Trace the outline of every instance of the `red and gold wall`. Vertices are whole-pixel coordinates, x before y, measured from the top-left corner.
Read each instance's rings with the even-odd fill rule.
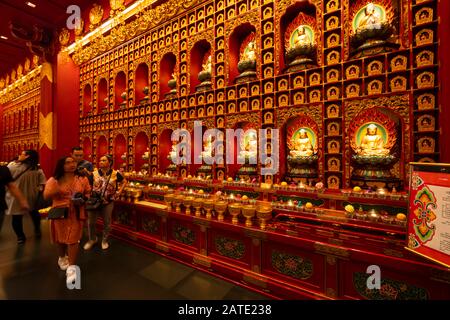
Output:
[[[145,11],[134,21],[116,28],[107,36],[72,55],[76,63],[80,63],[80,142],[92,156],[94,163],[99,155],[109,152],[115,155],[119,165],[125,164],[129,170],[140,170],[141,157],[148,147],[150,152],[149,164],[152,173],[164,172],[170,144],[168,132],[177,128],[193,129],[193,120],[202,120],[206,128],[234,128],[250,123],[256,128],[280,128],[282,139],[288,122],[295,118],[308,116],[318,128],[320,156],[319,165],[319,178],[326,182],[334,178],[339,182],[336,188],[348,187],[351,173],[349,126],[361,116],[370,122],[371,113],[364,114],[367,109],[374,108],[384,110],[399,122],[398,138],[401,142],[400,160],[394,168],[395,175],[403,180],[407,179],[407,163],[411,161],[441,162],[439,70],[439,15],[437,1],[374,1],[386,8],[395,18],[397,47],[394,51],[358,58],[350,56],[349,40],[352,20],[355,12],[370,1],[247,1],[172,1]],[[285,73],[285,37],[300,15],[307,15],[317,31],[317,67],[291,73]],[[257,80],[235,85],[240,45],[250,33],[255,33],[258,49]],[[196,92],[197,74],[201,69],[201,56],[210,51],[213,56],[213,89],[205,92]],[[173,72],[177,77],[177,95],[165,98],[170,89],[167,84]],[[214,174],[215,178],[234,174],[233,168],[216,166]],[[429,117],[434,125],[424,131],[419,125],[424,116]],[[424,10],[431,11],[431,21],[421,22],[418,15]],[[432,141],[432,149],[422,150],[419,143],[425,138]],[[434,57],[425,64],[421,64],[418,58],[425,53]],[[280,174],[273,179],[282,180],[287,166],[282,161]],[[329,159],[338,160],[338,169],[329,167]],[[286,155],[286,146],[282,141],[280,156]],[[195,174],[195,166],[187,167],[187,174]],[[432,81],[425,83],[421,80],[424,75],[430,76]],[[148,100],[144,99],[144,87],[149,87]],[[329,111],[334,106],[339,112],[332,116]],[[420,103],[425,97],[431,102],[425,106]],[[402,66],[398,69],[393,63],[402,60]],[[329,132],[333,124],[338,126],[338,131]],[[430,42],[419,40],[424,33]],[[377,66],[377,72],[370,73],[373,65]],[[379,90],[371,90],[375,83]],[[119,44],[117,39],[122,39],[125,43]]]

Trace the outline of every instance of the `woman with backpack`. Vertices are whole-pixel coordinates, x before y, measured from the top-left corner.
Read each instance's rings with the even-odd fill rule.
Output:
[[[12,225],[17,237],[18,244],[23,244],[27,240],[23,230],[23,216],[29,212],[32,218],[36,237],[41,237],[40,222],[40,217],[39,213],[34,206],[38,200],[39,192],[42,191],[46,181],[45,173],[39,167],[39,155],[37,151],[33,150],[24,150],[19,156],[17,162],[11,162],[8,166],[15,183],[23,194],[30,205],[30,210],[23,209],[23,207],[16,198],[13,197],[10,192],[7,193],[6,198],[7,206],[8,208],[6,212],[7,215],[12,215]]]

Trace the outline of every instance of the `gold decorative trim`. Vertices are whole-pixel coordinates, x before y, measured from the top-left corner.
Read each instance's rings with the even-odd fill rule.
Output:
[[[205,256],[200,254],[194,254],[193,261],[194,264],[196,264],[204,266],[210,268],[211,266],[211,258]]]
[[[72,56],[74,62],[79,65],[109,51],[110,50],[142,33],[162,24],[163,21],[169,20],[184,10],[191,8],[202,0],[187,0],[183,1],[175,0],[170,0],[154,8],[150,7],[156,0],[142,0],[134,3],[115,17],[110,19],[80,40],[74,43],[68,47],[68,51]],[[127,22],[131,16],[137,16],[137,18]],[[102,35],[109,31],[111,32],[106,36]]]
[[[246,282],[247,282],[262,288],[267,288],[267,282],[265,278],[258,277],[252,274],[248,273],[243,275],[243,281]]]
[[[314,247],[317,252],[322,254],[339,256],[340,257],[348,258],[350,256],[350,252],[347,249],[334,246],[319,242],[315,242]]]
[[[397,257],[401,258],[404,257],[403,253],[397,250],[389,249],[385,249],[384,248],[383,253],[390,256]]]
[[[159,242],[157,242],[155,246],[156,249],[167,253],[168,251],[169,253],[169,246],[167,244]]]
[[[42,64],[42,68],[41,71],[40,76],[41,82],[45,77],[51,83],[53,83],[53,73],[52,66],[50,63],[46,62]]]
[[[326,260],[327,264],[332,266],[336,265],[336,261],[337,261],[336,257],[327,255],[326,258]]]
[[[53,142],[53,112],[48,113],[45,117],[42,113],[43,112],[39,112],[39,143],[41,148],[46,144],[50,150],[56,150],[55,146]],[[56,123],[56,118],[55,121]]]
[[[41,79],[40,74],[43,66],[37,66],[37,67],[14,82],[10,84],[0,92],[0,104],[5,104],[22,96],[29,93],[34,90],[40,88],[41,83]],[[5,85],[9,84],[6,80]]]
[[[264,232],[259,231],[255,230],[248,230],[248,229],[244,231],[245,235],[248,237],[255,239],[263,240],[267,239],[267,234]]]

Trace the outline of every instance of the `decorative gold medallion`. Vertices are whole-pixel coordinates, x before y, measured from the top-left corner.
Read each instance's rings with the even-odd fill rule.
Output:
[[[110,0],[110,8],[111,8],[110,12],[110,16],[114,16],[118,14],[121,11],[125,9],[124,0]]]
[[[66,46],[68,43],[70,38],[70,34],[68,29],[67,28],[63,28],[60,32],[59,37],[59,41],[61,45],[62,46]]]
[[[81,18],[80,17],[78,28],[76,27],[74,30],[76,37],[80,37],[83,33],[84,29],[84,20]]]
[[[39,56],[35,55],[34,54],[32,61],[32,66],[33,68],[38,66],[39,62],[40,58],[39,60]]]
[[[24,70],[27,74],[28,72],[29,70],[30,72],[30,67],[31,63],[29,58],[26,58],[24,65]]]
[[[97,26],[101,21],[103,17],[104,11],[100,4],[94,4],[89,14],[90,25],[90,29],[91,31],[97,27]]]

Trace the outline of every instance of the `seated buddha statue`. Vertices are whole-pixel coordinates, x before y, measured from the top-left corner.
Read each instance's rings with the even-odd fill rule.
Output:
[[[201,153],[201,155],[202,159],[209,158],[213,157],[212,156],[212,136],[208,136],[208,137],[205,142],[204,140],[203,146],[203,150]]]
[[[381,18],[379,14],[376,10],[376,8],[374,4],[373,3],[369,3],[365,8],[364,12],[364,16],[358,23],[357,29],[359,30],[368,29],[380,28],[381,24]]]
[[[202,71],[210,73],[212,73],[212,57],[213,56],[209,55],[207,60],[206,63],[202,64]]]
[[[304,129],[300,129],[300,135],[294,142],[293,140],[293,145],[294,149],[290,150],[290,155],[293,157],[308,157],[313,155],[314,153],[314,149],[310,139]]]
[[[250,41],[247,45],[242,55],[241,60],[242,61],[256,61],[256,48],[255,43],[254,41]]]
[[[166,157],[170,160],[173,161],[174,158],[175,160],[178,156],[177,150],[177,146],[176,142],[173,142],[171,149],[171,151],[170,151],[168,156]]]
[[[294,47],[310,45],[312,44],[312,42],[308,34],[306,33],[305,28],[303,25],[300,25],[297,29],[297,35],[294,40]]]
[[[378,128],[376,124],[370,124],[367,128],[366,136],[362,139],[361,144],[356,153],[361,156],[384,156],[389,154],[390,150],[384,148],[384,142],[382,137],[378,133]]]
[[[243,148],[240,152],[239,156],[242,157],[256,157],[257,153],[257,138],[255,132],[251,132],[246,136],[246,140],[244,137],[244,143]]]

